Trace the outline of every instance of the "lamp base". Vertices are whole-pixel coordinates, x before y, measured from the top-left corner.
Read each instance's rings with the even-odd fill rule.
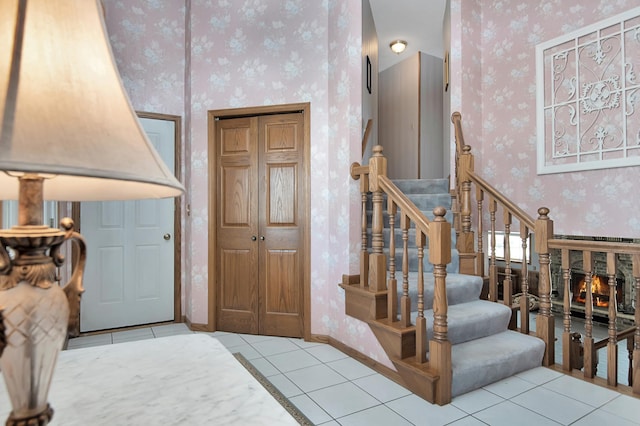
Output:
[[[11,413],[5,424],[7,426],[47,426],[53,416],[53,410],[48,403],[46,409],[40,413],[27,418],[17,418],[13,417],[13,413]]]

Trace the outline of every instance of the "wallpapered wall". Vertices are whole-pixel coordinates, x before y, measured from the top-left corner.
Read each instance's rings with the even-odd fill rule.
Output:
[[[476,170],[493,185],[513,199],[531,215],[536,218],[538,206],[548,206],[555,221],[555,233],[640,238],[640,197],[636,196],[635,184],[640,176],[640,168],[632,167],[537,176],[536,171],[536,78],[535,45],[638,6],[636,0],[558,0],[531,2],[523,2],[468,0],[451,0],[451,36],[452,110],[462,112],[466,144],[471,145],[476,157]]]
[[[192,323],[207,324],[208,274],[208,183],[207,110],[302,102],[311,102],[311,285],[312,333],[331,336],[376,359],[387,359],[366,325],[344,315],[344,295],[337,285],[343,273],[356,273],[360,236],[358,183],[351,180],[349,173],[350,163],[361,160],[360,144],[362,132],[361,1],[253,0],[105,0],[107,27],[124,83],[136,109],[183,116],[184,131],[183,180],[187,189],[184,204],[190,204],[191,216],[183,215],[183,291],[184,313]]]

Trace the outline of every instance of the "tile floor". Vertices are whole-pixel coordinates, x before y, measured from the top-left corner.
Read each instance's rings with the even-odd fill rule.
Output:
[[[365,425],[369,426],[436,425],[470,426],[475,425],[599,425],[640,425],[640,400],[582,381],[542,367],[509,378],[453,399],[451,404],[440,406],[429,404],[395,383],[329,345],[305,342],[298,339],[217,332],[209,334],[221,341],[232,353],[240,352],[311,420],[318,425]],[[69,340],[68,349],[146,339],[192,332],[183,324],[169,324],[96,335],[85,336]]]

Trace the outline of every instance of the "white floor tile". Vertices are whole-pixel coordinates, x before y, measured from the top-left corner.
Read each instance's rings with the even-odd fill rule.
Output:
[[[103,334],[99,334],[79,337],[68,340],[67,348],[70,349],[103,345],[108,344],[112,344],[112,337],[111,333],[105,333]]]
[[[378,373],[357,360],[348,357],[336,361],[330,362],[325,365],[327,365],[348,379],[353,380]]]
[[[292,382],[306,393],[345,382],[348,380],[329,367],[323,364],[319,364],[285,373],[285,376],[289,378]]]
[[[569,424],[586,415],[595,409],[591,406],[541,387],[538,387],[510,399],[512,402],[562,424]]]
[[[416,425],[424,425],[427,418],[429,426],[447,425],[468,415],[461,410],[450,404],[442,406],[429,403],[415,395],[412,394],[387,403],[387,406],[400,415]]]
[[[308,396],[313,400],[335,419],[378,405],[381,403],[352,383],[347,382],[308,393]]]
[[[611,413],[606,412],[602,410],[597,410],[574,422],[571,426],[601,426],[605,425],[626,426],[636,426],[640,425],[640,414],[637,414],[638,421],[634,422],[623,418]]]
[[[630,421],[640,423],[640,399],[635,398],[625,395],[621,395],[603,406],[601,410],[611,413]]]
[[[508,401],[506,401],[476,413],[472,416],[491,426],[512,426],[516,424],[519,426],[556,426],[560,424],[553,421],[532,411]]]
[[[236,346],[227,349],[232,353],[241,353],[244,357],[246,359],[250,361],[263,356],[258,352],[249,344],[243,344],[245,345]]]
[[[228,334],[224,335],[214,335],[213,337],[220,341],[226,348],[230,349],[239,346],[246,345],[249,343],[243,339],[240,335],[234,334]],[[229,351],[234,352],[233,349]]]
[[[151,329],[147,327],[144,328],[136,329],[120,331],[111,333],[113,343],[125,342],[130,341],[141,340],[155,337]]]
[[[513,376],[483,387],[485,389],[503,398],[508,399],[531,389],[535,387],[535,385],[529,381],[524,380],[516,376]]]
[[[563,375],[563,374],[550,368],[542,367],[538,367],[517,374],[516,376],[520,378],[535,384],[540,385],[548,382]]]
[[[299,350],[300,348],[289,340],[287,339],[271,339],[258,342],[251,343],[252,346],[265,357],[272,355]]]
[[[298,350],[266,357],[280,372],[284,373],[311,366],[320,364],[319,360],[306,352],[305,350],[301,349]]]
[[[306,351],[314,356],[324,363],[346,358],[349,356],[334,347],[327,345],[318,345],[307,348],[306,347]]]
[[[246,341],[251,344],[252,344],[269,340],[278,339],[287,339],[282,337],[274,336],[263,335],[243,334],[237,334],[240,336]]]
[[[409,395],[411,392],[389,379],[380,374],[376,374],[357,379],[352,382],[370,394],[383,403]]]
[[[174,324],[169,324],[157,326],[151,326],[153,333],[156,337],[161,337],[182,334],[187,334],[194,333],[183,323],[172,323]]]
[[[579,379],[565,375],[563,375],[543,385],[542,387],[581,402],[597,408],[618,397],[620,394],[606,388],[594,385]]]
[[[268,360],[264,358],[257,358],[251,360],[251,364],[263,375],[267,378],[274,375],[280,374],[280,371],[272,364]]]
[[[402,417],[384,405],[380,405],[346,416],[338,419],[340,425],[345,426],[397,426],[411,426],[412,424]]]
[[[448,426],[486,426],[486,423],[483,422],[477,419],[472,416],[468,416],[461,419],[451,423],[450,422]]]
[[[302,395],[304,392],[299,388],[290,380],[283,374],[279,374],[277,375],[271,376],[268,378],[270,383],[274,385],[285,397],[290,398],[294,396]]]
[[[315,342],[311,341],[307,342],[302,339],[294,338],[289,338],[289,340],[301,348],[307,348],[320,345],[324,345],[324,343],[320,342]]]
[[[452,405],[453,405],[467,413],[472,414],[492,406],[500,403],[504,401],[504,399],[495,394],[483,389],[477,389],[477,390],[455,397],[452,401]]]
[[[306,395],[301,395],[290,398],[290,400],[309,420],[315,424],[321,424],[333,420],[331,416],[310,398]]]

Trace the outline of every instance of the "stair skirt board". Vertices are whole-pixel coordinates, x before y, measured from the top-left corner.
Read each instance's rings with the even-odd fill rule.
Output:
[[[447,302],[449,306],[467,302],[476,301],[479,299],[483,284],[483,277],[461,274],[447,274],[446,278],[447,298]],[[434,279],[433,274],[425,274],[424,281],[424,304],[425,308],[430,308],[433,306],[434,294]],[[409,296],[412,302],[412,309],[417,309],[417,273],[409,273],[408,277],[410,285],[409,292]],[[398,297],[399,301],[402,296],[402,276],[396,275],[399,290]]]
[[[459,344],[470,340],[482,338],[489,336],[493,334],[501,333],[507,330],[512,313],[510,308],[502,304],[480,300],[449,306],[447,314],[448,332],[447,336],[452,345]],[[427,337],[429,341],[433,338],[433,310],[425,310],[424,316],[427,320]],[[417,316],[417,312],[413,312],[411,317],[413,325]]]
[[[536,337],[509,330],[498,334],[452,346],[452,368],[453,372],[452,385],[452,396],[457,396],[482,387],[524,371],[541,366],[545,347],[543,340]]]

